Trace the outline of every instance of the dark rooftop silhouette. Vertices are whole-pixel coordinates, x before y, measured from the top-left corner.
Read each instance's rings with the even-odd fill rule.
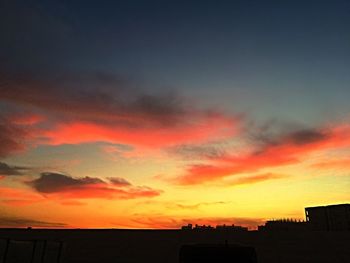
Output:
[[[233,225],[203,226],[190,224],[178,230],[139,230],[117,229],[34,229],[30,228],[16,229],[0,229],[0,263],[95,263],[130,262],[175,263],[214,262],[289,263],[307,263],[311,262],[324,263],[350,263],[350,232],[347,226],[349,204],[335,205],[305,208],[307,220],[283,219],[267,221],[265,225],[259,227],[259,231],[249,231],[243,227]],[[319,229],[313,226],[322,227]]]
[[[313,207],[309,207],[305,208],[306,218],[310,225],[313,230],[334,231],[350,231],[350,204],[336,204],[338,205],[333,205]]]

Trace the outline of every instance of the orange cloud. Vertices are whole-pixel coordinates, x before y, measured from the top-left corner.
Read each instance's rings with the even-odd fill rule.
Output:
[[[350,170],[350,159],[348,158],[344,159],[334,160],[328,160],[314,164],[311,166],[312,168],[321,169],[339,169]]]
[[[245,173],[256,172],[262,169],[300,163],[306,158],[308,154],[318,151],[331,150],[350,146],[350,126],[344,125],[332,129],[316,130],[301,130],[288,133],[281,136],[270,141],[261,147],[247,154],[237,155],[237,153],[234,155],[227,154],[211,160],[211,164],[206,164],[192,165],[188,167],[185,174],[175,179],[176,182],[182,184],[197,184],[210,181],[217,180],[230,176]],[[253,177],[252,182],[255,181]]]
[[[128,144],[137,146],[152,147],[162,147],[179,144],[204,142],[213,138],[227,138],[236,133],[235,128],[234,120],[218,116],[204,116],[195,122],[175,127],[143,127],[138,128],[126,127],[121,127],[118,125],[108,125],[83,122],[76,122],[63,124],[59,124],[49,130],[42,132],[39,136],[46,139],[45,143],[53,145],[68,144],[76,144],[92,142],[103,142]]]
[[[1,195],[0,198],[0,202],[7,205],[18,206],[27,205],[39,202],[46,200],[43,196],[37,193],[33,193],[33,192],[26,189],[18,189],[6,187],[1,187],[0,190]]]
[[[287,175],[271,173],[263,173],[265,174],[261,174],[246,176],[242,177],[231,180],[229,182],[230,185],[237,185],[252,184],[261,182],[269,180],[284,178],[288,177]]]

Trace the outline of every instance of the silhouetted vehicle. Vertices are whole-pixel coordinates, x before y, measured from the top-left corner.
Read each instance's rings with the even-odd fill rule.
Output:
[[[230,244],[196,244],[192,245],[183,245],[180,250],[179,259],[179,263],[220,263],[224,262],[227,263],[257,263],[257,259],[256,254],[254,247],[243,246]]]

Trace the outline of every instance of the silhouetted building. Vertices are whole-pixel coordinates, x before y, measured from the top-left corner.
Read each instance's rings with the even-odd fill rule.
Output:
[[[247,227],[237,226],[233,224],[232,225],[228,225],[222,224],[224,225],[217,225],[216,228],[218,230],[222,230],[237,231],[248,231],[248,228]]]
[[[189,225],[183,226],[180,228],[183,230],[192,230],[193,228],[192,224],[187,224]]]
[[[200,225],[196,224],[194,227],[192,224],[187,224],[189,225],[182,226],[181,229],[184,230],[212,230],[215,228],[210,225]]]
[[[208,230],[215,229],[210,225],[197,225],[197,223],[193,229],[196,230]]]
[[[258,226],[258,230],[261,231],[306,231],[310,229],[309,224],[308,222],[299,220],[291,219],[280,219],[278,220],[270,220],[266,222],[264,226]]]
[[[231,225],[218,225],[214,228],[213,226],[209,225],[200,225],[196,224],[194,227],[192,224],[187,224],[189,225],[182,226],[181,229],[184,230],[216,230],[235,231],[248,231],[248,229],[247,227],[237,226],[233,224]]]
[[[306,219],[310,224],[310,225],[313,230],[326,231],[350,231],[350,204],[337,204],[339,205],[334,205],[314,207],[309,207],[305,208]]]

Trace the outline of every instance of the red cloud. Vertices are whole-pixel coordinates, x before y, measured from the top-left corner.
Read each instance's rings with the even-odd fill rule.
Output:
[[[32,125],[36,125],[44,121],[45,119],[45,117],[41,115],[28,113],[22,113],[20,114],[13,114],[9,116],[9,118],[13,124],[20,125],[26,125],[30,126]]]
[[[344,125],[328,130],[303,130],[287,134],[280,137],[265,145],[261,148],[247,154],[237,155],[233,156],[231,155],[221,156],[212,161],[211,164],[192,165],[188,167],[186,174],[175,179],[176,182],[182,184],[196,184],[221,179],[230,176],[245,173],[256,172],[263,169],[299,163],[309,154],[318,151],[328,150],[350,146],[350,126]]]
[[[179,144],[192,143],[200,143],[215,138],[224,138],[231,137],[235,132],[235,121],[231,119],[216,115],[217,116],[203,116],[192,123],[188,123],[173,127],[140,127],[136,128],[130,127],[125,127],[118,125],[94,124],[96,123],[80,122],[62,123],[57,125],[49,130],[43,131],[40,134],[41,137],[46,139],[45,143],[53,145],[68,144],[76,144],[92,142],[99,142],[119,143],[147,147],[161,147]]]
[[[39,130],[36,126],[44,120],[44,116],[27,112],[21,112],[21,113],[10,111],[12,110],[7,110],[0,114],[0,154],[0,158],[9,156],[10,155],[21,152],[26,150],[30,144],[35,142]],[[1,93],[0,95],[0,103],[1,101]]]
[[[25,146],[25,142],[30,136],[30,132],[26,129],[20,125],[17,125],[7,118],[6,117],[0,116],[0,146],[1,144],[0,151],[0,158],[6,157],[11,154],[23,151],[27,147]]]
[[[179,96],[173,95],[150,95],[131,89],[127,84],[112,76],[91,74],[86,76],[65,76],[60,79],[36,79],[30,76],[8,76],[3,82],[7,84],[0,87],[0,101],[6,101],[12,103],[23,111],[29,109],[40,110],[46,117],[35,116],[24,118],[13,118],[15,122],[23,124],[45,124],[46,129],[38,129],[37,136],[39,143],[47,143],[52,145],[65,144],[75,144],[91,142],[103,142],[127,144],[136,146],[155,147],[169,146],[178,144],[202,142],[210,140],[230,137],[236,133],[238,118],[213,110],[200,109]]]

